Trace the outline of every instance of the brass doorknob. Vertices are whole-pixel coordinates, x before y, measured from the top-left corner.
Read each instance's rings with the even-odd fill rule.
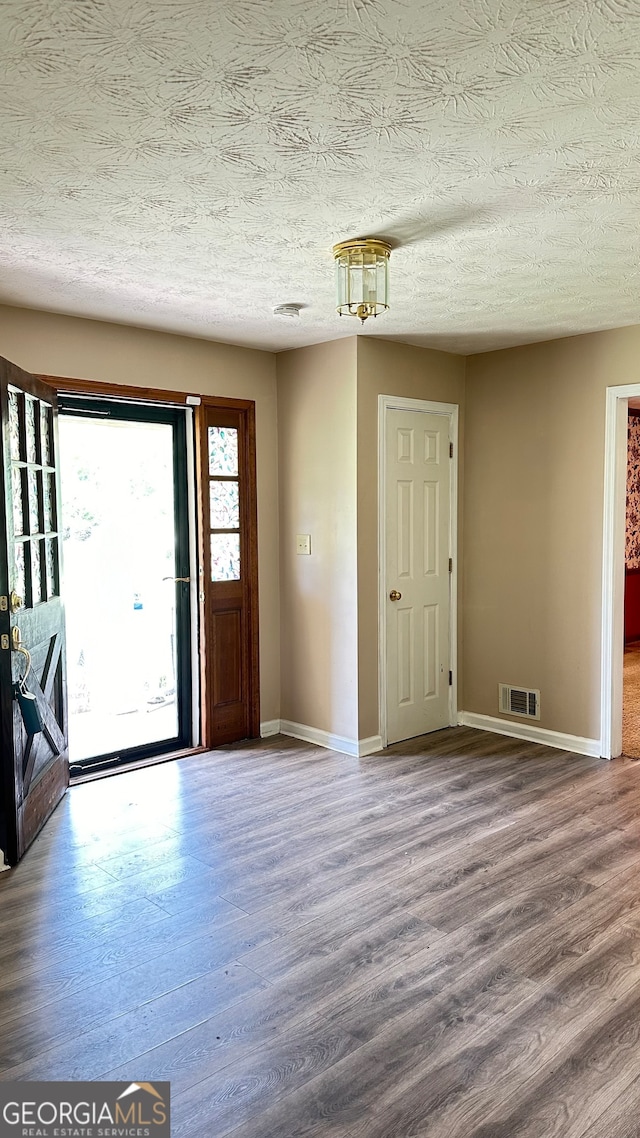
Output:
[[[401,592],[394,589],[390,592],[389,597],[391,601],[396,601],[400,600],[402,596]]]
[[[23,598],[18,595],[14,588],[10,594],[9,602],[10,610],[12,614],[19,610],[19,609],[23,604]]]

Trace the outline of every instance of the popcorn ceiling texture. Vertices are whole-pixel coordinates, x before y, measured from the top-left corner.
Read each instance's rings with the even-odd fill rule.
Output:
[[[331,245],[352,236],[383,235],[397,245],[391,260],[392,309],[363,331],[464,353],[640,321],[640,0],[230,0],[5,0],[0,9],[0,301],[197,335],[274,350],[355,334],[361,326],[335,314]],[[273,316],[272,306],[289,301],[306,305],[297,321]]]

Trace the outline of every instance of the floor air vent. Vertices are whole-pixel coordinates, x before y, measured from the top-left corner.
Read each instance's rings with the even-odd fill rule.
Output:
[[[540,691],[535,689],[524,689],[505,684],[499,684],[499,708],[501,713],[536,719],[540,719]]]

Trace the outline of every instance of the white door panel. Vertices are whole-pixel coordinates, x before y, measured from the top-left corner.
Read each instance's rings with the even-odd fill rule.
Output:
[[[385,421],[386,589],[387,697],[387,739],[390,743],[441,728],[449,724],[450,614],[450,577],[449,570],[451,461],[449,451],[450,416],[387,408]],[[402,594],[399,599],[390,599],[393,592]]]

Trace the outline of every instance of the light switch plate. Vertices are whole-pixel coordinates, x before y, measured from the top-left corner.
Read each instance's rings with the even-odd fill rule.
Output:
[[[296,537],[296,553],[299,555],[310,555],[311,549],[311,540],[309,534],[298,534]]]

